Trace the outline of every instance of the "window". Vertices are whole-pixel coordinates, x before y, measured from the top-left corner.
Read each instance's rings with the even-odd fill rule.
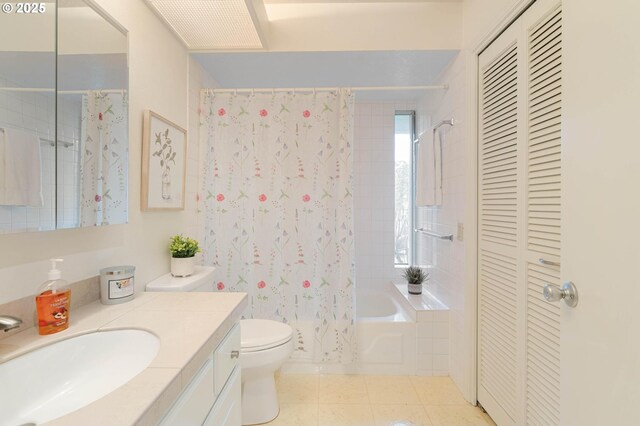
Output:
[[[414,175],[413,171],[414,167],[414,129],[415,113],[411,111],[396,112],[395,119],[395,208],[394,235],[395,239],[394,260],[396,266],[407,266],[413,261],[413,237]]]

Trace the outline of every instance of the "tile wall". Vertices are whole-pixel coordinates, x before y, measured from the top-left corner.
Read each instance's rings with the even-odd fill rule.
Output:
[[[356,99],[354,135],[354,215],[356,282],[357,288],[384,289],[391,282],[399,278],[399,271],[394,266],[394,154],[395,112],[401,110],[416,110],[416,103],[403,101],[386,101],[382,102],[360,101]]]
[[[392,287],[404,307],[415,321],[416,355],[416,365],[415,374],[422,376],[445,376],[449,375],[450,315],[448,307],[432,297],[425,289],[421,295],[408,294],[406,283],[399,283]]]
[[[419,106],[431,117],[431,122],[436,123],[442,120],[453,118],[455,123],[453,127],[443,127],[441,132],[443,147],[443,205],[438,207],[420,207],[418,214],[418,226],[429,227],[440,233],[454,234],[454,242],[419,236],[418,243],[421,256],[420,261],[431,265],[431,278],[427,289],[437,298],[449,307],[449,373],[456,383],[464,385],[468,373],[465,358],[471,349],[464,327],[469,304],[476,301],[465,300],[465,252],[464,231],[462,236],[458,234],[458,223],[463,224],[465,217],[465,176],[466,172],[465,143],[466,121],[465,64],[462,56],[458,56],[443,73],[438,84],[447,84],[449,88],[441,93],[425,96]]]
[[[423,376],[445,376],[449,375],[449,310],[437,310],[433,311],[421,311],[416,319],[417,355],[417,365],[416,374]]]
[[[57,130],[59,139],[63,144],[57,147],[58,152],[57,187],[59,196],[57,206],[57,218],[58,226],[64,228],[71,228],[79,226],[80,205],[79,201],[80,193],[80,157],[79,144],[81,128],[82,112],[82,95],[75,94],[73,95],[65,95],[58,98],[58,126]]]
[[[55,195],[56,152],[54,147],[46,141],[55,139],[55,98],[53,93],[41,92],[24,92],[0,90],[0,127],[7,126],[11,128],[33,132],[43,139],[41,146],[41,160],[43,205],[39,207],[13,206],[0,206],[0,234],[18,232],[26,230],[54,230],[56,218],[54,212],[56,204]],[[62,166],[58,171],[60,201],[58,205],[58,221],[63,227],[77,226],[79,210],[78,204],[79,190],[79,161],[78,143],[70,147],[58,147],[58,157],[62,159]],[[80,136],[81,105],[79,101],[64,100],[60,104],[61,134],[70,141]],[[13,83],[0,76],[0,87],[17,87]]]

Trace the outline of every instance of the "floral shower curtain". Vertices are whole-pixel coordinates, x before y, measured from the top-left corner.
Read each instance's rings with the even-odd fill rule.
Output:
[[[355,357],[354,303],[352,163],[354,97],[349,90],[309,93],[278,92],[265,94],[202,93],[201,146],[205,147],[203,176],[204,254],[204,263],[216,266],[217,290],[241,291],[249,293],[249,306],[245,317],[279,320],[294,327],[295,357],[316,362],[350,363]]]
[[[127,173],[128,129],[127,125],[128,105],[126,93],[104,93],[100,91],[89,91],[83,95],[82,109],[80,163],[80,226],[95,226],[127,222]]]

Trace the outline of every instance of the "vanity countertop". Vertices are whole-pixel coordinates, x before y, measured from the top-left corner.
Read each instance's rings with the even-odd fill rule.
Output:
[[[39,336],[35,327],[31,328],[0,341],[0,363],[55,342],[87,333],[128,328],[142,329],[153,333],[159,337],[160,347],[156,357],[147,368],[127,383],[104,397],[80,409],[45,424],[70,426],[79,425],[156,425],[210,354],[239,319],[247,303],[246,293],[139,293],[133,301],[117,305],[103,305],[99,302],[88,304],[71,312],[69,328],[62,332],[47,336]]]

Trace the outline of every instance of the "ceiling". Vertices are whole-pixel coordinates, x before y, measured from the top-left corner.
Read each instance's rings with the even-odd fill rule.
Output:
[[[398,49],[455,48],[460,18],[461,0],[144,0],[150,7],[191,51],[206,51],[237,50],[304,51],[365,50],[392,49],[397,45]],[[308,48],[308,43],[291,49],[292,40],[307,40],[324,47]],[[386,32],[397,37],[380,36]],[[71,4],[80,0],[65,0]],[[332,46],[336,42],[340,47]]]
[[[315,3],[460,3],[464,0],[263,0],[264,4],[272,4]]]
[[[202,66],[218,83],[221,88],[281,88],[304,87],[419,86],[437,84],[437,78],[456,55],[458,51],[448,50],[439,51],[371,51],[349,52],[246,52],[224,53],[192,53]],[[415,91],[403,91],[385,92],[378,91],[369,93],[358,92],[361,98],[382,99],[406,99],[417,98],[422,94]]]

